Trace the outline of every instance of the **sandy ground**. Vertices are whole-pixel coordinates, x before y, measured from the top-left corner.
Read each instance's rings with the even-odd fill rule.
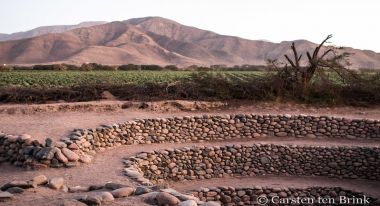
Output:
[[[380,107],[366,108],[349,107],[327,108],[322,108],[310,107],[303,105],[287,104],[265,103],[229,103],[229,106],[199,111],[183,111],[173,106],[162,111],[159,107],[140,109],[135,108],[121,109],[122,102],[104,101],[106,102],[71,103],[59,104],[62,109],[57,109],[57,107],[51,104],[45,105],[0,105],[0,131],[10,134],[20,134],[24,133],[31,134],[34,138],[43,140],[47,137],[56,139],[67,136],[73,129],[80,128],[94,128],[104,124],[120,123],[137,118],[148,118],[180,116],[204,114],[230,114],[243,113],[266,114],[301,114],[326,115],[350,118],[357,118],[380,119]],[[24,114],[14,111],[17,108],[23,107]],[[35,107],[40,108],[36,110],[42,112],[31,112],[30,110],[35,111]],[[14,112],[11,112],[9,108]]]
[[[380,119],[380,107],[364,108],[343,107],[335,108],[319,108],[302,105],[269,103],[228,103],[229,106],[224,106],[213,108],[206,108],[194,111],[188,111],[171,104],[155,103],[143,109],[136,107],[125,108],[121,106],[126,102],[106,102],[68,103],[41,105],[0,105],[0,131],[12,134],[28,133],[39,139],[43,139],[47,137],[58,138],[68,135],[74,128],[94,128],[104,124],[118,123],[139,118],[149,118],[208,114],[229,114],[244,113],[267,114],[300,114],[327,115],[351,118],[357,118]],[[204,145],[208,146],[234,144],[271,143],[275,144],[329,146],[357,146],[380,147],[380,141],[368,140],[348,140],[279,138],[259,138],[257,139],[249,139],[231,140],[219,142],[172,144],[171,143],[163,144],[137,145],[121,146],[98,153],[91,164],[82,164],[78,167],[70,168],[48,169],[36,171],[29,171],[4,163],[0,165],[0,185],[13,180],[28,180],[35,176],[43,174],[50,178],[55,177],[64,177],[68,186],[102,184],[109,182],[122,183],[128,185],[136,185],[123,174],[123,159],[139,152],[170,148],[178,148],[188,146]],[[281,187],[292,186],[296,187],[319,186],[340,186],[346,189],[362,191],[376,197],[380,197],[380,181],[356,180],[351,180],[322,177],[300,177],[266,176],[264,177],[240,177],[180,182],[182,183],[169,182],[169,185],[180,191],[185,192],[201,187],[218,186],[275,186]],[[18,195],[11,201],[3,203],[0,201],[0,205],[38,205],[58,205],[64,199],[73,198],[79,194],[63,193],[44,188],[27,190],[23,195]],[[106,205],[144,205],[137,197],[119,199]]]

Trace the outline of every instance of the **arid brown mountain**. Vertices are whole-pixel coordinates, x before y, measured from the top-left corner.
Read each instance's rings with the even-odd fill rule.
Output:
[[[0,63],[15,64],[28,64],[61,62],[77,64],[88,62],[93,62],[105,64],[125,64],[129,63],[140,64],[153,64],[166,65],[170,64],[183,65],[195,64],[200,65],[223,64],[229,65],[246,64],[264,65],[267,59],[282,58],[283,53],[290,53],[290,46],[291,42],[287,41],[276,43],[265,41],[244,39],[237,37],[221,35],[213,32],[182,25],[174,21],[158,17],[147,17],[127,20],[122,22],[114,22],[62,32],[13,41],[0,42]],[[370,51],[345,48],[348,52],[354,53],[350,59],[353,64],[352,68],[380,68],[380,54]],[[297,40],[296,45],[301,53],[314,48],[317,44],[304,40]]]
[[[93,22],[84,22],[74,25],[64,25],[48,26],[44,26],[33,29],[28,31],[9,34],[0,34],[0,41],[4,41],[15,40],[34,37],[46,34],[56,33],[60,33],[79,28],[88,27],[89,27],[106,23],[107,22],[99,21],[95,21]]]

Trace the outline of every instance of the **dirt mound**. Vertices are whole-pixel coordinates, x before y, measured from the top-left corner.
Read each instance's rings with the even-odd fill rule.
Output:
[[[208,111],[214,109],[221,109],[227,106],[229,104],[221,102],[217,101],[217,102],[195,101],[174,100],[170,100],[168,101],[148,102],[134,103],[136,104],[131,103],[127,103],[123,104],[123,108],[128,107],[142,109],[146,109],[151,111],[160,112],[168,112],[189,111]]]
[[[152,111],[159,112],[167,112],[190,111],[208,111],[214,109],[220,109],[224,108],[229,104],[221,102],[191,101],[178,100],[174,100],[151,102],[144,102],[122,101],[112,101],[112,94],[104,94],[106,99],[111,101],[104,101],[82,102],[71,103],[59,102],[57,103],[51,102],[48,104],[18,105],[4,105],[0,106],[0,114],[9,114],[7,115],[24,114],[29,115],[43,113],[68,112],[113,112],[120,111],[124,109],[131,109]]]

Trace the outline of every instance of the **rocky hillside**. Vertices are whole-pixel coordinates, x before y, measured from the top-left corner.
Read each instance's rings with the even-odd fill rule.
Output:
[[[61,62],[80,64],[86,62],[93,62],[105,64],[125,64],[129,63],[140,64],[153,64],[166,65],[170,64],[187,65],[196,64],[200,65],[223,64],[229,65],[248,64],[263,65],[268,58],[282,58],[283,53],[290,53],[290,40],[279,43],[257,40],[250,40],[237,37],[223,35],[189,26],[185,26],[173,21],[159,17],[147,17],[127,20],[120,22],[114,22],[71,30],[58,33],[53,33],[22,40],[0,42],[0,63],[15,64],[27,64]],[[352,68],[380,68],[380,54],[375,52],[350,48],[344,48],[349,52],[354,53],[351,58]],[[305,40],[295,40],[300,52],[312,49],[317,45]]]
[[[0,41],[4,41],[15,40],[34,37],[39,36],[46,34],[56,33],[60,33],[79,28],[85,27],[89,27],[106,23],[106,22],[99,21],[96,21],[92,22],[84,22],[74,25],[65,25],[45,26],[39,27],[28,31],[12,33],[13,34],[0,34]]]

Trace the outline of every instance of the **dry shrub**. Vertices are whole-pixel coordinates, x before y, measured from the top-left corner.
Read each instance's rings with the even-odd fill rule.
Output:
[[[5,65],[0,65],[0,72],[12,71],[14,68],[13,66],[4,64]]]

